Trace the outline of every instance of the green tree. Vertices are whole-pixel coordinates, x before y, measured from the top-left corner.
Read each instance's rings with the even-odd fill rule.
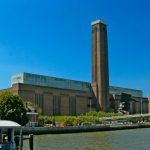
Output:
[[[26,110],[21,99],[18,95],[15,95],[9,92],[1,92],[0,95],[0,119],[5,120],[9,120],[14,121],[22,125],[24,125],[28,122],[28,118],[26,112]]]

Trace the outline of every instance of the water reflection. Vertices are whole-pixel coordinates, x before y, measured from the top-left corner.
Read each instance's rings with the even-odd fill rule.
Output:
[[[66,134],[56,134],[42,135],[34,136],[34,149],[37,150],[149,150],[150,148],[150,141],[149,143],[150,135],[150,129],[135,129],[133,130],[126,130],[114,131],[96,132],[86,133]],[[24,141],[24,150],[28,150],[29,149],[28,145],[28,141]]]

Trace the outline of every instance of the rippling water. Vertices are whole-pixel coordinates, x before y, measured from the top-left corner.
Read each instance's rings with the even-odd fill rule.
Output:
[[[42,135],[34,136],[34,150],[150,150],[150,128],[146,128],[148,129],[143,129],[125,130],[115,131],[95,132],[83,133],[63,134],[54,134]],[[29,150],[29,146],[28,141],[24,141],[24,150]]]

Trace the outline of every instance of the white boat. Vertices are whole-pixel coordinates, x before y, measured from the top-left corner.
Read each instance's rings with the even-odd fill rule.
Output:
[[[0,120],[0,150],[21,150],[22,148],[22,126],[15,122],[6,120]],[[20,133],[18,134],[21,134],[17,137],[15,137],[14,132],[17,128],[18,129]]]

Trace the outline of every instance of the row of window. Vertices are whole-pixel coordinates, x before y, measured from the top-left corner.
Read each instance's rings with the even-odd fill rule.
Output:
[[[53,98],[53,115],[60,115],[61,113],[61,96],[58,96],[54,95]],[[70,96],[69,99],[69,115],[76,115],[76,98],[72,96]],[[41,94],[36,93],[35,96],[35,106],[39,107],[43,109],[43,95]]]

